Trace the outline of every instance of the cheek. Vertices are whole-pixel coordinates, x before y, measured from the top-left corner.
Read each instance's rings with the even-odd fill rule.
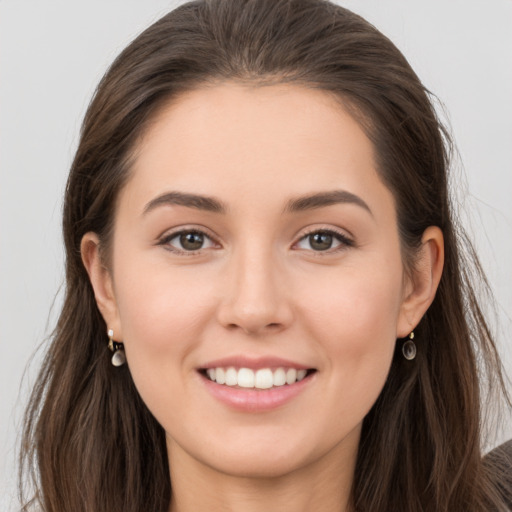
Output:
[[[191,266],[187,268],[180,268],[178,272],[173,267],[160,264],[152,265],[134,258],[120,261],[117,268],[119,277],[116,281],[116,295],[125,343],[135,346],[143,344],[145,349],[157,351],[168,350],[170,346],[177,347],[184,334],[202,327],[207,312],[213,309],[211,286],[208,279],[203,279],[198,271]]]
[[[330,283],[316,283],[317,293],[309,297],[302,311],[303,318],[307,318],[310,331],[317,340],[321,340],[321,348],[326,358],[325,363],[327,367],[331,384],[328,389],[332,390],[331,400],[342,405],[337,409],[345,422],[347,412],[352,413],[354,422],[365,416],[381,392],[389,371],[396,341],[396,326],[401,304],[402,289],[401,268],[378,266],[364,273],[357,272],[341,275],[338,281],[331,279]]]
[[[149,264],[147,260],[120,258],[117,268],[116,293],[124,343],[131,374],[140,393],[149,408],[154,412],[168,409],[169,393],[160,394],[158,390],[179,389],[191,368],[188,357],[202,342],[206,328],[206,324],[213,315],[214,308],[212,290],[213,284],[192,266],[179,268],[179,271],[169,265]]]
[[[370,347],[376,348],[380,339],[386,340],[395,337],[397,321],[400,309],[402,294],[402,285],[401,268],[381,264],[380,266],[368,266],[364,268],[340,272],[338,276],[329,273],[324,282],[318,280],[318,275],[313,282],[303,289],[315,290],[302,299],[304,305],[302,313],[313,320],[318,329],[322,332],[321,339],[337,339],[335,347],[352,349],[356,352],[363,351]]]
[[[181,421],[180,415],[187,409],[186,395],[192,367],[191,357],[204,340],[204,334],[214,313],[213,283],[192,267],[182,267],[177,271],[169,266],[143,264],[125,259],[117,268],[119,273],[116,289],[121,324],[130,372],[136,387],[146,405],[162,425],[173,425],[175,421]]]

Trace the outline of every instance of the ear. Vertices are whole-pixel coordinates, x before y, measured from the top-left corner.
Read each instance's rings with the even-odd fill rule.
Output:
[[[444,241],[443,234],[440,228],[436,226],[431,226],[425,230],[422,239],[420,253],[411,275],[407,279],[404,289],[404,296],[399,315],[397,326],[397,338],[406,337],[417,325],[433,301],[441,278],[444,262]]]
[[[100,244],[98,236],[92,232],[88,232],[83,237],[81,243],[81,255],[83,263],[87,271],[94,292],[97,305],[104,319],[108,329],[114,330],[114,339],[117,341],[123,341],[122,332],[111,273],[102,262],[100,251]]]

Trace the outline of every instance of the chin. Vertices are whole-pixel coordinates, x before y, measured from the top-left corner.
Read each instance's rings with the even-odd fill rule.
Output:
[[[207,464],[215,471],[233,477],[253,479],[272,479],[285,477],[293,473],[310,464],[312,462],[305,458],[301,458],[296,455],[286,454],[264,453],[259,449],[257,454],[244,454],[244,457],[234,455],[224,460],[218,460],[213,463]]]
[[[215,439],[205,440],[187,453],[201,464],[218,473],[240,478],[263,479],[283,478],[311,466],[320,461],[330,459],[335,465],[337,460],[347,459],[341,451],[347,451],[348,446],[357,446],[359,435],[359,429],[354,430],[355,436],[350,435],[337,437],[326,436],[324,432],[310,433],[309,441],[305,432],[294,436],[292,430],[277,432],[273,429],[269,432],[263,428],[259,435],[231,437],[230,441]],[[342,441],[346,436],[348,443]]]

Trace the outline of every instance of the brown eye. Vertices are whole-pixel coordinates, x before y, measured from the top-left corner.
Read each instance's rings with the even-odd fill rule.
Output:
[[[354,242],[344,234],[331,230],[319,230],[317,231],[311,232],[299,240],[297,247],[301,249],[311,250],[315,252],[324,252],[328,251],[332,253],[345,248],[354,246]]]
[[[313,249],[319,251],[323,251],[331,248],[333,242],[333,238],[332,234],[325,232],[319,232],[309,235],[309,239],[310,245]]]
[[[204,242],[204,235],[200,233],[196,232],[190,232],[179,235],[179,240],[182,247],[186,250],[192,251],[197,250],[201,248]]]
[[[184,231],[175,232],[162,238],[159,244],[164,246],[172,252],[181,253],[192,253],[206,249],[213,248],[215,244],[210,237],[201,231],[195,230],[182,230]]]

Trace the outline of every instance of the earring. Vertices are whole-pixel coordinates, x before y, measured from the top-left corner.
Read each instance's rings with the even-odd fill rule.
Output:
[[[416,346],[413,340],[414,338],[414,331],[412,331],[409,335],[409,340],[405,341],[402,347],[402,353],[405,359],[409,360],[413,360],[416,356],[417,351]]]
[[[126,363],[126,357],[123,344],[118,342],[113,341],[113,337],[114,333],[112,329],[108,329],[108,334],[109,340],[108,347],[113,353],[111,360],[113,366],[119,367]]]

